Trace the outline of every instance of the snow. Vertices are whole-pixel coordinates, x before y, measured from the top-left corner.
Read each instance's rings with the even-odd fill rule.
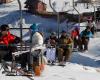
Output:
[[[84,53],[78,52],[73,52],[72,55],[70,62],[67,62],[65,67],[57,66],[51,66],[47,65],[46,64],[45,69],[42,73],[40,77],[35,77],[35,80],[100,80],[100,38],[91,38],[90,41],[89,45],[89,49],[88,51]],[[18,8],[17,0],[14,0],[13,2],[6,4],[0,5],[0,25],[5,23],[11,25],[11,27],[19,27],[19,17],[20,19]],[[27,28],[33,23],[35,23],[40,24],[41,30],[46,31],[44,30],[51,27],[56,29],[57,24],[56,20],[49,19],[45,18],[43,18],[39,16],[32,15],[25,12],[23,12],[23,26]],[[2,73],[3,68],[0,72],[0,80],[31,80],[26,77],[22,76],[5,76],[5,74],[2,74]],[[56,5],[55,7],[57,11],[63,11],[65,8],[57,9],[60,4],[63,7],[64,2],[62,1],[71,1],[73,0],[52,0],[52,2],[56,2],[57,6]],[[81,11],[79,12],[82,12],[86,10],[86,12],[89,11],[93,11],[93,8],[89,9],[87,9],[80,7],[84,9],[80,9],[78,8],[81,4],[82,7],[82,5],[81,3],[77,8]],[[26,40],[27,39],[28,31],[23,31],[23,37],[24,35]],[[15,30],[11,32],[16,35],[20,35],[19,32],[20,31]],[[21,0],[22,4],[23,11],[25,9],[23,4],[25,1],[26,0]],[[70,2],[69,6],[66,5],[68,8],[65,9],[69,10],[67,9],[70,7],[72,10],[71,3],[73,2]],[[65,26],[66,20],[65,22],[60,24],[60,26]],[[47,0],[42,0],[47,2],[49,1]],[[48,12],[50,8],[51,7],[48,7]],[[73,13],[75,13],[74,10]],[[71,23],[68,24],[71,25]],[[73,12],[68,12],[71,13]],[[58,1],[60,2],[57,2]]]
[[[73,9],[73,0],[51,0],[51,4],[53,8],[54,8],[56,12],[61,12],[65,11],[66,13],[66,11],[71,14],[78,14],[78,12],[77,11]],[[76,6],[75,7],[79,12],[80,14],[84,12],[94,12],[94,8],[93,5],[96,6],[98,5],[92,4],[94,5],[90,4],[89,5],[89,9],[85,8],[87,7],[83,5],[85,4],[79,4]],[[45,11],[49,12],[53,12],[52,8],[50,7],[49,0],[40,0],[47,4],[46,7],[47,5],[47,10]],[[79,0],[74,0],[74,2],[78,1]],[[84,10],[83,11],[83,9],[84,9]]]
[[[65,67],[57,66],[58,65],[54,66],[51,66],[47,65],[46,64],[45,69],[42,73],[40,77],[35,77],[35,80],[81,80],[79,79],[84,80],[100,80],[100,52],[99,54],[100,48],[100,38],[91,38],[89,45],[89,49],[88,51],[84,53],[78,52],[73,52],[72,55],[70,62],[67,62]],[[0,73],[1,80],[22,80],[26,79],[24,80],[29,80],[28,78],[20,76],[13,76],[15,77],[5,76],[5,75],[1,73],[1,70]]]

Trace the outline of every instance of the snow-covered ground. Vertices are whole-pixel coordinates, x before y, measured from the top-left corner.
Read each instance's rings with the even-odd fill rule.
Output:
[[[90,40],[89,47],[89,51],[85,52],[86,53],[76,52],[72,53],[71,61],[66,63],[66,65],[65,67],[55,66],[50,66],[46,65],[45,68],[45,69],[40,77],[35,77],[35,80],[100,80],[100,45],[99,47],[100,43],[100,38],[93,38]],[[6,23],[4,24],[9,24],[14,27],[19,27],[18,23],[19,17],[20,19],[18,8],[17,0],[13,0],[15,1],[7,4],[0,5],[0,25]],[[42,17],[29,14],[24,12],[23,14],[24,24],[23,22],[23,27],[28,27],[33,23],[40,23],[40,27],[42,27],[41,30],[46,31],[44,30],[48,28],[49,27],[55,28],[53,27],[57,26],[57,22],[55,20],[42,18]],[[1,73],[3,71],[0,71],[0,76],[0,80],[29,80],[29,79],[23,76],[4,76],[6,75]],[[82,12],[86,10],[85,8],[81,7],[79,10]],[[21,0],[22,4],[23,8],[24,11],[24,4],[25,0]],[[60,26],[66,26],[65,24],[66,22],[62,23],[61,22]],[[15,35],[19,35],[19,32],[17,31],[15,32],[14,30],[14,33]],[[59,0],[61,3],[56,3],[57,5],[62,4],[63,4],[62,1],[63,0]],[[91,9],[87,9],[88,11],[92,11]],[[62,10],[65,8],[61,9],[63,8],[59,9],[57,10]],[[53,0],[52,0],[54,2],[58,0]],[[43,1],[48,1],[46,0],[45,0]],[[67,1],[72,1],[70,0],[69,0]],[[77,9],[79,7],[78,5]],[[24,34],[26,34],[25,32]],[[70,3],[71,5],[71,2]],[[72,7],[71,8],[72,10]],[[49,11],[49,8],[48,9]]]
[[[70,62],[67,62],[65,67],[57,66],[50,66],[46,65],[45,68],[45,69],[42,73],[40,77],[35,77],[35,80],[100,80],[100,38],[94,38],[90,40],[89,47],[89,51],[85,52],[86,53],[76,52],[72,53],[72,56]],[[3,80],[22,80],[26,79],[24,80],[29,80],[28,78],[21,76],[5,76],[5,75],[1,73],[1,70],[0,73],[0,79]]]

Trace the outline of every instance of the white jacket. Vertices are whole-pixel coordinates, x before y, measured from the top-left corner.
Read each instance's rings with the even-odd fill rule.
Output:
[[[38,32],[37,32],[33,34],[32,39],[32,51],[33,51],[37,49],[41,49],[43,45],[43,39],[42,35]]]

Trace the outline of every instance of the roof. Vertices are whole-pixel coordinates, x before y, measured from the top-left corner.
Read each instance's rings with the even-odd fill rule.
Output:
[[[38,2],[41,2],[46,5],[43,1],[39,0],[28,0],[25,2],[25,4],[29,4],[33,5]]]
[[[25,4],[31,4],[37,0],[26,0]]]

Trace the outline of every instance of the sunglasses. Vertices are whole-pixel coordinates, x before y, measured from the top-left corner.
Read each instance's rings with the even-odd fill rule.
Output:
[[[5,29],[7,30],[1,30],[4,31],[9,31],[9,29]]]

